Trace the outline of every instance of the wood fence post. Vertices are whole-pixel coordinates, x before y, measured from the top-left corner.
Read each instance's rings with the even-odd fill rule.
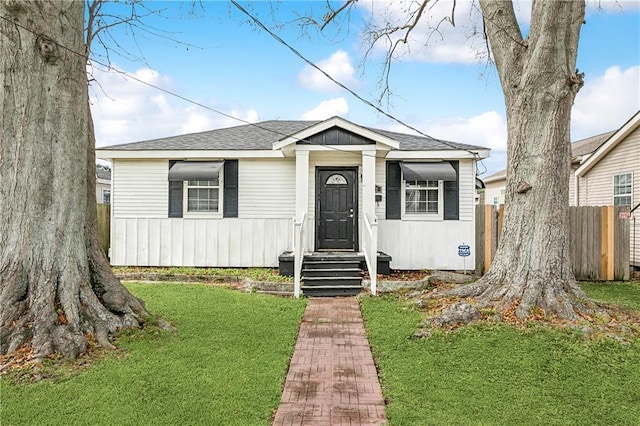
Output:
[[[483,273],[487,272],[491,264],[493,253],[493,232],[492,232],[494,225],[494,205],[485,205],[484,224],[484,268]]]

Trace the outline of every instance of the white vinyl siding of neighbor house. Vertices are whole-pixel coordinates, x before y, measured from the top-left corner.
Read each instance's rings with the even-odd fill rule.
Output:
[[[433,269],[462,270],[465,265],[467,269],[473,269],[475,262],[475,209],[475,172],[473,160],[459,160],[459,220],[430,221],[426,220],[385,220],[385,211],[386,161],[378,158],[376,166],[376,185],[382,186],[383,200],[376,205],[376,212],[379,222],[379,236],[378,249],[392,256],[390,267],[394,269]],[[457,245],[466,244],[471,246],[471,256],[464,259],[458,256]]]
[[[295,184],[295,163],[288,160],[239,160],[238,218],[168,218],[168,159],[160,160],[115,160],[113,178],[114,198],[112,224],[111,260],[113,265],[145,266],[175,266],[246,267],[253,266],[276,267],[278,263],[278,255],[290,248],[292,236],[292,219],[294,210]]]
[[[505,200],[504,192],[506,187],[506,179],[501,179],[494,182],[485,183],[485,189],[484,193],[485,195],[484,204],[488,204],[491,205],[495,204],[497,205],[504,204]],[[493,202],[497,200],[497,204]]]
[[[596,163],[583,177],[579,178],[578,184],[580,193],[579,200],[579,205],[613,205],[613,176],[626,173],[632,173],[633,187],[632,200],[635,206],[640,200],[640,128],[638,128],[617,145],[614,149]]]

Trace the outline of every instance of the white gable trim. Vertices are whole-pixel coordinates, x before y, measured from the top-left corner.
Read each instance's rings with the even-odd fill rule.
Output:
[[[305,129],[281,140],[273,144],[273,150],[280,150],[316,134],[337,126],[338,127],[387,146],[392,149],[399,149],[399,142],[348,121],[339,117],[335,116]]]
[[[582,177],[622,141],[633,131],[640,126],[640,111],[639,111],[632,117],[603,144],[575,171],[575,176]]]

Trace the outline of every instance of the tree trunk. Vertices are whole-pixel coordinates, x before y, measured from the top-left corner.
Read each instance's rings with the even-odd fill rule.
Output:
[[[138,327],[148,314],[142,301],[132,296],[113,274],[98,242],[96,212],[94,135],[88,100],[85,47],[83,41],[84,2],[19,2],[7,0],[0,4],[0,177],[0,353],[6,354],[29,342],[37,358],[58,352],[71,359],[86,351],[88,335],[93,335],[100,344],[111,347],[107,336],[123,327]]]
[[[503,226],[500,244],[488,273],[475,284],[454,291],[458,295],[476,297],[484,306],[492,306],[500,312],[514,308],[518,318],[526,319],[538,308],[547,314],[566,319],[575,319],[581,314],[590,312],[593,306],[577,284],[572,269],[569,233],[569,183],[571,158],[570,141],[570,112],[576,94],[583,82],[575,67],[579,33],[584,17],[584,1],[533,2],[530,34],[523,40],[510,1],[480,0],[486,31],[496,63],[505,97],[508,132],[507,184]]]

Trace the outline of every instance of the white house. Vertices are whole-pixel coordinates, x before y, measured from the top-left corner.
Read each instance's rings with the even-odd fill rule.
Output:
[[[471,256],[466,258],[466,265],[474,265],[474,208],[476,161],[489,155],[487,148],[364,127],[338,117],[321,121],[270,121],[97,149],[97,157],[112,161],[111,262],[115,265],[241,267],[276,267],[281,253],[292,252],[298,277],[304,253],[333,252],[362,254],[375,278],[377,252],[383,252],[391,256],[391,268],[463,270],[463,258],[458,256],[458,245],[470,245]]]

